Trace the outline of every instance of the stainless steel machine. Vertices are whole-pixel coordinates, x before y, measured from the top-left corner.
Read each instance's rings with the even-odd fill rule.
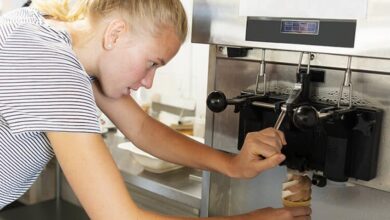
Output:
[[[304,0],[296,0],[292,5],[285,5],[285,0],[270,1],[266,0],[194,0],[192,42],[211,44],[208,84],[209,95],[206,122],[206,142],[217,149],[233,153],[238,153],[246,133],[272,126],[279,120],[281,129],[286,133],[288,145],[282,150],[288,157],[281,166],[266,172],[251,180],[234,180],[219,174],[204,172],[201,215],[206,216],[237,214],[264,207],[281,207],[281,184],[285,179],[286,167],[310,173],[314,184],[312,197],[313,219],[389,219],[388,209],[390,202],[390,149],[389,134],[390,88],[390,17],[386,12],[390,9],[390,2],[383,0],[339,0],[339,9],[329,1],[318,1],[321,7],[309,4]],[[346,11],[349,5],[354,11]],[[260,7],[270,7],[265,10]]]

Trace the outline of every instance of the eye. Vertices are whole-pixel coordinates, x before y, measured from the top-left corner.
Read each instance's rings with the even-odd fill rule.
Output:
[[[148,64],[148,68],[156,68],[160,65],[158,63],[151,61],[149,61]]]

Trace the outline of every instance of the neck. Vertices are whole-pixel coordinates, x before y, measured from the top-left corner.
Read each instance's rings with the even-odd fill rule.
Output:
[[[98,40],[101,32],[98,30],[93,30],[91,25],[89,21],[84,19],[85,20],[81,20],[67,23],[67,28],[71,36],[72,40],[72,46],[75,53],[77,57],[84,67],[88,75],[92,76],[96,76],[97,72],[97,68],[96,65],[98,57],[98,54],[100,54],[101,44]]]
[[[76,55],[76,56],[83,66],[89,76],[95,76],[98,74],[96,65],[97,61],[101,48],[101,44],[98,39],[102,31],[93,29],[90,23],[87,19],[80,20],[71,22],[65,22],[54,20],[48,20],[48,23],[56,28],[61,29],[65,29],[70,35],[72,39],[72,48]]]

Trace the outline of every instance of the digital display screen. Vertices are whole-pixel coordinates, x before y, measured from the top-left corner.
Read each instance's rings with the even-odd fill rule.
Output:
[[[320,22],[318,21],[310,20],[282,20],[281,23],[281,33],[290,34],[296,34],[313,35],[317,35],[319,34],[319,30]]]

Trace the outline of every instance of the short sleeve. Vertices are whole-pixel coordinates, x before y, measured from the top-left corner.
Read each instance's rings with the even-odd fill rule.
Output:
[[[16,88],[14,83],[8,83],[7,89],[2,86],[0,102],[1,114],[13,132],[36,131],[59,131],[82,132],[91,132],[96,133],[100,132],[97,116],[97,110],[92,93],[92,88],[87,78],[70,73],[63,70],[61,75],[57,75],[27,76],[17,80],[19,85]]]
[[[3,119],[8,125],[11,131],[17,133],[31,131],[56,131],[77,132],[100,133],[100,129],[98,121],[97,108],[94,100],[92,86],[89,78],[75,57],[72,51],[64,46],[60,43],[54,43],[50,45],[43,45],[32,41],[32,43],[26,42],[23,51],[18,47],[12,45],[12,40],[4,49],[0,54],[0,114]]]

